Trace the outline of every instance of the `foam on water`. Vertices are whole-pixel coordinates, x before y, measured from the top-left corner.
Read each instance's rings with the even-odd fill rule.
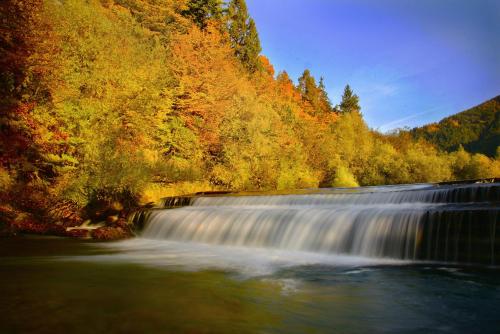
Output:
[[[409,263],[408,261],[389,259],[378,259],[356,256],[342,255],[260,248],[236,247],[195,243],[188,243],[171,241],[137,238],[118,242],[99,244],[99,247],[105,247],[113,252],[109,254],[85,256],[62,257],[61,260],[101,262],[133,263],[160,268],[188,271],[211,270],[217,270],[237,273],[245,277],[265,276],[270,275],[282,269],[305,266],[324,265],[335,267],[352,267],[384,265],[400,265]]]
[[[365,258],[482,263],[495,264],[499,254],[497,226],[500,222],[500,184],[494,183],[449,186],[425,185],[386,187],[369,187],[352,190],[344,189],[322,189],[320,193],[280,195],[202,196],[190,199],[187,206],[175,209],[153,210],[143,214],[145,226],[141,238],[155,240],[170,241],[192,245],[199,244],[214,245],[213,252],[217,253],[219,246],[233,246],[229,252],[240,250],[249,251],[248,262],[262,252],[271,254],[314,253],[316,257],[333,256],[347,256]]]

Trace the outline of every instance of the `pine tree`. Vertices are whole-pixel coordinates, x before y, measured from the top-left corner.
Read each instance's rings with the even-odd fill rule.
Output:
[[[245,1],[243,0],[231,0],[228,5],[227,10],[227,23],[230,40],[236,56],[245,66],[250,72],[254,72],[260,67],[260,63],[258,57],[261,51],[260,41],[254,20],[250,18]]]
[[[346,85],[342,98],[342,100],[340,106],[340,111],[341,113],[345,113],[354,112],[352,111],[360,112],[359,99],[359,97],[355,94],[353,92],[349,85]]]
[[[332,111],[332,107],[326,91],[323,78],[320,79],[319,85],[318,86],[314,77],[313,77],[307,68],[299,79],[299,83],[298,88],[302,95],[303,100],[307,101],[311,105],[313,109],[313,113],[318,114],[330,112]]]
[[[324,78],[322,77],[320,77],[319,88],[323,91],[325,91],[326,88],[324,82]]]
[[[201,29],[206,29],[208,20],[212,19],[217,20],[221,19],[222,13],[222,0],[190,0],[187,5],[188,8],[182,12],[182,15],[189,18]]]
[[[326,112],[332,112],[333,110],[331,103],[331,102],[326,91],[326,87],[324,83],[324,78],[320,76],[320,80],[318,88],[319,89],[320,97],[321,109]]]

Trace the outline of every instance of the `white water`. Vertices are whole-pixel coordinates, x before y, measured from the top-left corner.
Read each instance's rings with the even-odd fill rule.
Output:
[[[498,212],[498,206],[491,207],[491,200],[498,200],[498,184],[435,187],[431,185],[362,188],[355,191],[339,190],[327,190],[320,194],[253,196],[199,197],[191,201],[191,206],[170,210],[155,210],[148,213],[142,238],[165,240],[194,244],[204,244],[245,248],[344,255],[374,258],[388,258],[408,260],[418,259],[427,223],[440,224],[442,219],[440,212],[462,212],[478,205],[488,205],[488,210]],[[470,224],[466,215],[460,215],[458,222],[446,221],[446,228],[433,233],[427,225],[428,253],[440,258],[441,242],[445,244],[445,259],[458,259],[462,252],[461,225]],[[494,253],[494,237],[490,243]],[[494,217],[490,223],[495,227],[496,222]],[[429,212],[439,212],[435,216]]]
[[[61,260],[72,260],[97,262],[132,263],[159,268],[190,271],[205,270],[218,270],[235,272],[246,277],[250,277],[271,275],[278,270],[300,266],[328,265],[334,267],[359,267],[385,265],[399,265],[408,263],[407,261],[388,259],[378,259],[354,256],[283,250],[246,247],[239,247],[179,242],[163,240],[152,240],[141,238],[137,238],[113,243],[99,244],[99,247],[107,247],[117,252],[105,255],[63,257]]]
[[[148,238],[212,244],[308,251],[378,257],[389,256],[410,259],[414,259],[420,228],[420,220],[425,211],[417,208],[427,207],[427,205],[415,204],[396,207],[390,204],[375,206],[364,205],[352,206],[251,206],[187,207],[173,210],[153,212],[142,236]],[[390,237],[390,245],[386,244]]]

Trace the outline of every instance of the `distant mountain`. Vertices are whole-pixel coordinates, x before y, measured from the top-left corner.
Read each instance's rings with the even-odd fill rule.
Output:
[[[481,153],[494,158],[497,148],[500,144],[500,95],[475,107],[443,119],[439,122],[426,125],[422,127],[412,129],[410,132],[414,138],[418,139],[422,138],[436,145],[440,148],[447,151],[454,151],[461,145],[468,151],[472,153]]]

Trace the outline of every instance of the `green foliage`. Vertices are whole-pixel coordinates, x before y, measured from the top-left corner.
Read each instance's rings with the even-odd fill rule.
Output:
[[[329,111],[329,112],[333,111],[332,105],[327,93],[326,88],[323,77],[320,77],[320,80],[318,88],[320,93],[320,104],[323,110],[325,111]]]
[[[205,29],[207,26],[209,20],[220,20],[222,13],[222,0],[190,0],[187,5],[188,8],[182,11],[182,15],[187,17],[191,19],[200,29]]]
[[[494,157],[500,140],[500,95],[495,98],[475,107],[444,119],[440,122],[413,129],[410,132],[415,139],[424,139],[434,144],[439,148],[449,152],[457,150],[461,144],[468,151],[474,153],[482,153],[490,157]]]
[[[254,20],[249,16],[245,0],[231,0],[228,5],[226,12],[227,25],[232,47],[233,47],[236,56],[250,72],[254,72],[260,68],[260,64],[258,57],[261,51],[261,46],[256,26]]]
[[[346,85],[342,98],[340,105],[340,111],[341,113],[345,113],[354,112],[354,111],[359,112],[361,109],[359,105],[359,97],[353,93],[353,92],[349,85]]]
[[[332,111],[331,103],[328,97],[324,83],[323,77],[320,81],[318,86],[314,77],[313,77],[308,69],[306,69],[298,80],[299,82],[298,88],[301,94],[303,99],[309,104],[312,109],[311,113],[318,115],[322,113],[326,113]]]

